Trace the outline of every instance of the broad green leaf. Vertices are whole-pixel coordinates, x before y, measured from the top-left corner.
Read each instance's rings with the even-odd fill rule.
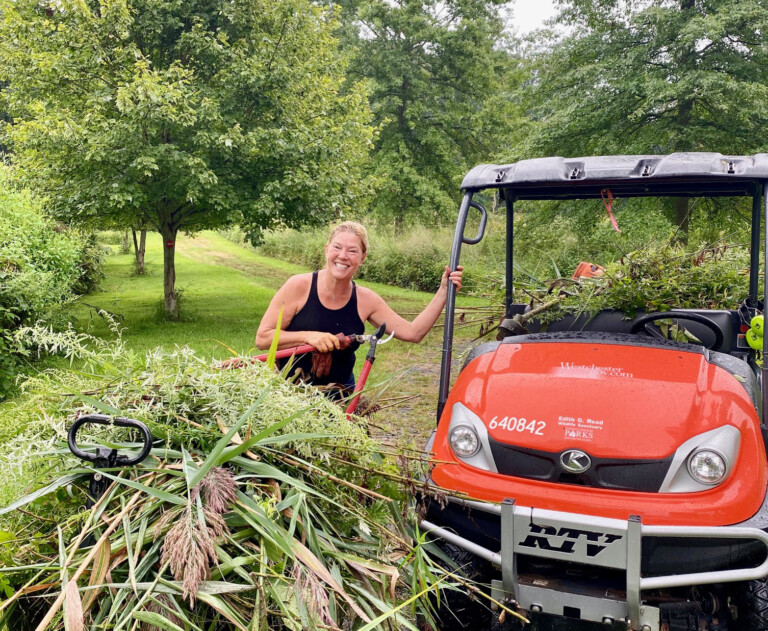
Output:
[[[185,630],[169,620],[165,617],[158,613],[145,611],[137,611],[132,613],[132,618],[141,622],[144,622],[164,631],[183,631]]]
[[[238,420],[210,451],[205,461],[194,474],[188,482],[190,489],[197,485],[212,467],[217,466],[220,457],[231,441],[232,438],[251,416],[261,403],[264,398],[270,390],[269,386],[262,392],[258,398],[242,415]]]
[[[236,611],[229,606],[226,601],[214,595],[204,592],[198,591],[197,598],[217,611],[225,618],[234,625],[241,631],[248,631],[246,622],[238,615]]]
[[[197,471],[198,469],[196,464],[189,453],[186,448],[182,447],[182,471],[187,482],[187,486],[190,490],[195,486],[192,484],[193,476]]]
[[[278,316],[274,335],[270,345],[266,362],[267,369],[273,370],[276,362],[276,353],[278,348],[279,338],[281,327],[284,306],[281,306]]]
[[[382,623],[396,615],[401,610],[417,600],[423,597],[430,592],[437,589],[437,582],[427,587],[420,592],[413,595],[395,607],[392,608],[373,620],[367,621],[368,623],[359,629],[359,631],[371,631],[378,628]]]
[[[101,474],[119,483],[144,492],[153,497],[162,501],[178,505],[187,505],[187,500],[171,493],[147,486],[141,483],[128,479],[116,477],[102,470]]]
[[[351,587],[359,593],[374,607],[380,612],[384,613],[388,613],[393,609],[393,604],[382,600],[372,592],[365,590],[361,584],[354,583]],[[399,630],[409,629],[411,631],[419,631],[419,629],[408,620],[406,616],[402,615],[399,611],[393,614],[394,622]]]
[[[203,593],[212,595],[223,594],[236,594],[250,592],[256,588],[252,585],[246,585],[222,581],[205,581],[199,584],[199,593]],[[154,582],[137,582],[136,587],[139,592],[144,592],[152,588],[152,592],[168,594],[182,594],[182,582],[162,580],[156,586]],[[104,588],[114,589],[123,591],[132,589],[132,585],[128,583],[111,582],[80,589],[81,591]]]
[[[109,415],[114,416],[121,416],[121,411],[103,402],[88,396],[80,394],[75,395],[84,402]]]
[[[330,438],[334,437],[333,435],[321,434],[304,434],[284,435],[270,439],[267,437],[278,431],[313,407],[311,406],[303,410],[299,411],[282,420],[276,422],[249,439],[240,444],[230,447],[223,452],[216,462],[216,466],[222,465],[257,445],[280,444],[287,442],[293,442],[315,438]]]
[[[64,476],[44,487],[30,494],[23,497],[0,510],[0,515],[13,511],[53,492],[60,488],[69,484],[81,478],[85,474],[81,473],[77,473]]]

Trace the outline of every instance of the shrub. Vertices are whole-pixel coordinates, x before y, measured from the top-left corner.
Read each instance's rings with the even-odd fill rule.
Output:
[[[53,321],[61,311],[61,307],[70,301],[76,293],[82,293],[93,290],[100,279],[101,252],[95,242],[79,232],[57,223],[45,214],[39,202],[28,193],[13,186],[9,167],[0,164],[0,400],[12,389],[14,376],[19,367],[19,360],[25,353],[24,345],[13,338],[14,330],[38,320]]]
[[[318,269],[324,265],[324,245],[330,230],[326,227],[299,230],[289,229],[279,231],[270,231],[261,234],[261,243],[257,246],[257,250],[264,255],[301,265],[313,269]]]
[[[95,234],[89,234],[83,245],[80,255],[80,259],[78,263],[79,275],[73,286],[73,292],[77,295],[84,295],[94,292],[98,287],[104,278],[103,263],[108,251],[98,243]]]
[[[567,288],[567,293],[561,294],[562,301],[540,317],[544,322],[566,315],[594,314],[603,309],[618,309],[630,315],[641,309],[649,312],[694,308],[717,309],[737,309],[748,294],[748,278],[749,254],[746,247],[723,244],[703,245],[697,249],[687,249],[680,245],[667,243],[650,245],[644,249],[626,254],[621,260],[607,265],[604,276],[587,279]]]
[[[571,276],[580,261],[586,260],[605,266],[621,259],[627,252],[642,251],[654,243],[665,242],[677,236],[668,205],[657,199],[617,199],[612,210],[622,231],[614,231],[601,200],[553,201],[527,201],[516,204],[514,258],[516,283],[539,286],[554,278]],[[412,227],[401,233],[396,233],[391,226],[365,220],[371,243],[368,257],[358,273],[361,279],[430,292],[434,291],[444,267],[449,261],[454,227]],[[465,292],[487,293],[490,286],[504,286],[506,217],[502,206],[501,212],[490,212],[485,235],[480,244],[462,247],[461,261],[465,269]],[[703,200],[694,207],[689,238],[691,243],[724,241],[747,241],[749,232],[744,218],[749,216],[748,201],[729,198],[725,200]],[[324,265],[323,246],[332,227],[324,226],[318,228],[272,231],[261,234],[258,251],[265,255],[316,269]],[[241,230],[233,228],[224,235],[241,244],[247,243]],[[472,212],[466,231],[468,236],[475,237],[477,213]]]
[[[440,278],[449,259],[449,250],[443,245],[430,238],[428,229],[416,229],[396,238],[394,235],[376,235],[376,242],[371,247],[370,255],[360,269],[359,276],[363,279],[411,289],[434,292],[438,286]]]

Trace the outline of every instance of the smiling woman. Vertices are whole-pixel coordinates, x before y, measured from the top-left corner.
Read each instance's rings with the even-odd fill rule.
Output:
[[[297,358],[294,370],[315,385],[337,384],[350,387],[354,385],[353,371],[356,345],[349,345],[346,335],[363,334],[366,321],[378,327],[386,321],[388,333],[392,331],[397,339],[412,342],[420,342],[437,320],[445,304],[448,282],[453,282],[457,289],[461,288],[462,266],[451,272],[447,266],[436,294],[423,311],[412,322],[402,318],[375,292],[367,288],[357,286],[352,280],[367,256],[368,244],[367,232],[361,224],[348,221],[335,226],[325,247],[325,268],[312,273],[295,275],[288,279],[273,298],[259,325],[255,341],[257,348],[265,349],[269,347],[278,327],[278,319],[282,310],[278,350],[308,344],[318,350],[312,356],[307,355]],[[318,354],[330,353],[331,362],[319,361]]]

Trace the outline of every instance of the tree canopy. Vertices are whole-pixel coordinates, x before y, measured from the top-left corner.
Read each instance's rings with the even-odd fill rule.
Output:
[[[373,137],[365,91],[354,81],[340,94],[346,71],[333,34],[337,24],[333,11],[306,0],[258,0],[224,4],[207,0],[68,0],[58,3],[41,3],[36,0],[0,0],[0,79],[10,82],[1,97],[14,122],[3,129],[26,180],[46,196],[54,213],[64,220],[95,225],[151,225],[165,240],[165,309],[176,314],[174,255],[177,235],[239,222],[251,233],[268,226],[326,221],[366,194],[360,173]]]
[[[462,177],[475,164],[504,153],[504,148],[511,145],[520,122],[511,94],[519,79],[518,60],[511,53],[500,10],[505,0],[344,0],[342,4],[345,27],[342,41],[352,53],[349,75],[351,80],[369,79],[371,87],[371,106],[380,129],[372,157],[372,167],[378,186],[372,209],[375,213],[400,223],[410,218],[431,222],[453,213]]]
[[[532,61],[532,83],[527,91],[528,113],[538,122],[527,140],[527,155],[654,154],[682,151],[714,151],[737,154],[766,150],[760,133],[768,119],[768,52],[762,40],[768,26],[768,3],[764,0],[670,0],[650,2],[635,0],[572,0],[561,2],[560,24],[565,25],[568,35],[553,38]],[[677,206],[677,223],[684,224],[687,213],[687,201]]]

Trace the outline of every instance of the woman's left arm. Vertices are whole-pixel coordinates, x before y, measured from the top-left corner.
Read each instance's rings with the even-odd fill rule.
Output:
[[[425,309],[410,322],[395,312],[380,296],[369,290],[370,294],[367,298],[372,301],[371,310],[367,319],[376,326],[386,321],[388,333],[394,331],[394,337],[399,340],[411,342],[420,342],[436,323],[446,303],[448,282],[452,282],[456,287],[456,291],[461,290],[463,266],[458,266],[456,270],[452,272],[446,267],[438,290]]]

